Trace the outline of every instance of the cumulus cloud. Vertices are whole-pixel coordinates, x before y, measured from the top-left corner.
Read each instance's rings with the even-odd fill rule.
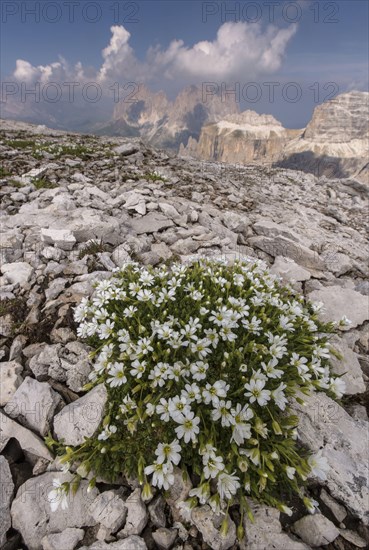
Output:
[[[81,61],[71,66],[63,57],[51,64],[35,66],[23,59],[17,59],[15,69],[10,79],[16,83],[28,85],[58,83],[62,88],[66,83],[77,82],[80,90],[89,82],[95,82],[101,87],[103,99],[112,99],[111,87],[115,83],[135,82],[174,90],[173,85],[177,92],[184,86],[207,81],[228,82],[255,79],[274,72],[281,67],[287,46],[298,27],[293,24],[283,29],[271,24],[264,29],[260,24],[244,22],[227,22],[220,27],[213,41],[203,40],[191,45],[186,45],[183,40],[174,40],[165,48],[158,46],[149,48],[144,59],[138,59],[130,43],[131,34],[121,25],[112,25],[109,44],[102,50],[102,62],[100,67],[86,67]],[[13,107],[17,97],[12,96]],[[22,104],[23,112],[26,105]]]

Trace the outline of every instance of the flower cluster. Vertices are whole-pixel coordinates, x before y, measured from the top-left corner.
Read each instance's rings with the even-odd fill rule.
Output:
[[[247,507],[246,495],[288,512],[281,494],[291,490],[301,496],[308,508],[315,508],[303,493],[303,482],[312,474],[324,476],[325,457],[309,457],[298,446],[297,417],[291,414],[289,403],[293,396],[301,402],[301,394],[309,394],[315,390],[324,390],[334,397],[342,397],[344,382],[330,373],[328,340],[334,329],[334,323],[322,324],[318,319],[318,308],[279,283],[262,261],[246,258],[228,265],[225,261],[195,260],[189,264],[144,268],[134,263],[127,264],[110,279],[98,283],[91,300],[84,299],[75,311],[79,337],[87,339],[96,349],[89,387],[105,383],[110,398],[99,435],[74,449],[64,449],[63,461],[81,463],[85,471],[113,478],[119,475],[136,476],[144,487],[144,495],[150,495],[150,485],[167,491],[173,483],[175,468],[179,467],[191,477],[194,487],[190,494],[190,506],[207,503],[217,512],[237,501],[243,514]]]

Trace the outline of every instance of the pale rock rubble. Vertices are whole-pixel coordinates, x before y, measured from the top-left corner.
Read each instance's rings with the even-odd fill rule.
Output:
[[[258,550],[304,549],[329,543],[339,550],[361,547],[368,534],[368,486],[367,463],[369,353],[368,268],[368,188],[356,179],[329,180],[291,170],[196,161],[149,149],[137,139],[101,138],[41,130],[8,122],[0,137],[0,151],[3,161],[0,183],[3,234],[0,243],[1,288],[0,423],[1,475],[9,489],[0,505],[1,545],[6,539],[13,548],[48,549],[143,550],[157,548],[183,550],[204,548]],[[311,300],[324,302],[323,317],[337,320],[345,314],[352,322],[331,343],[341,357],[332,359],[333,369],[344,377],[349,392],[340,405],[321,393],[305,398],[307,406],[295,405],[300,419],[299,440],[311,450],[321,450],[331,466],[326,483],[316,480],[308,489],[321,505],[321,515],[308,516],[300,509],[290,519],[273,509],[250,502],[256,523],[244,519],[245,539],[237,542],[234,516],[227,537],[220,537],[220,519],[205,505],[184,519],[180,503],[187,498],[193,484],[176,470],[174,486],[164,496],[156,495],[148,504],[142,501],[140,487],[131,480],[109,485],[101,479],[89,494],[85,479],[67,509],[53,513],[47,497],[55,479],[68,480],[43,441],[47,432],[73,446],[94,434],[103,418],[107,395],[103,385],[86,394],[82,391],[91,371],[90,349],[78,340],[72,311],[82,298],[92,295],[94,282],[110,277],[115,268],[132,259],[146,265],[187,258],[193,254],[233,259],[246,254],[265,260],[275,274]],[[81,158],[70,153],[58,156],[50,146],[79,146]],[[13,143],[22,138],[32,143],[23,149]]]

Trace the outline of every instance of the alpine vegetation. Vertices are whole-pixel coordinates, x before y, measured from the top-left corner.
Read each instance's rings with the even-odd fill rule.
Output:
[[[67,469],[76,470],[74,480],[58,489],[67,492],[71,487],[76,488],[82,477],[88,477],[90,489],[94,486],[98,477],[112,481],[122,475],[137,478],[143,489],[143,499],[150,500],[153,487],[166,492],[174,482],[174,469],[177,465],[194,483],[188,499],[182,506],[183,515],[198,504],[209,504],[214,511],[224,513],[223,532],[227,531],[229,506],[238,504],[241,516],[240,531],[244,514],[251,516],[247,496],[289,513],[290,496],[297,494],[311,512],[317,504],[305,495],[304,483],[310,475],[326,479],[327,458],[310,454],[298,445],[298,418],[289,410],[293,398],[302,404],[304,396],[316,391],[324,391],[334,398],[341,398],[346,386],[340,378],[332,375],[329,368],[330,350],[329,339],[335,333],[336,323],[323,323],[318,320],[319,305],[308,303],[292,289],[281,285],[279,279],[270,273],[263,261],[245,258],[229,263],[223,260],[192,259],[189,263],[144,268],[133,262],[126,264],[109,279],[98,283],[90,301],[85,298],[75,311],[79,337],[88,341],[94,348],[94,369],[85,390],[104,384],[109,396],[104,419],[96,436],[73,448],[49,438],[49,443],[57,452]]]

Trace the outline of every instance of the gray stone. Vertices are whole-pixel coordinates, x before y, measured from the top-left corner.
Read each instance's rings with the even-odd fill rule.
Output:
[[[296,403],[292,406],[299,418],[298,432],[301,443],[314,453],[320,450],[326,458],[330,467],[327,473],[327,487],[332,497],[343,504],[354,516],[360,518],[365,525],[369,525],[369,510],[367,506],[369,495],[369,471],[367,458],[368,454],[368,438],[369,422],[355,420],[337,403],[324,394],[319,392],[309,397],[304,395],[305,407]]]
[[[61,412],[56,415],[54,419],[54,430],[58,439],[63,439],[66,445],[77,446],[84,442],[84,438],[94,436],[100,425],[104,414],[107,397],[107,392],[104,385],[100,384],[94,388],[81,398],[63,408]]]
[[[11,511],[13,527],[20,532],[29,550],[40,550],[40,540],[49,534],[62,532],[69,528],[77,528],[93,526],[97,524],[89,512],[89,506],[99,493],[96,487],[87,493],[88,481],[82,480],[76,494],[70,492],[67,497],[68,507],[63,510],[60,504],[56,512],[51,510],[51,503],[56,501],[49,494],[54,489],[53,480],[57,479],[62,483],[71,481],[73,477],[70,473],[64,474],[57,472],[50,472],[28,479],[19,489],[11,507]]]
[[[46,535],[42,540],[42,546],[43,550],[74,550],[78,543],[83,539],[84,535],[84,530],[76,528],[66,528],[63,532]]]
[[[19,375],[22,373],[23,369],[22,365],[16,361],[10,361],[8,362],[0,362],[0,406],[4,407],[3,406],[7,404],[23,381],[23,378]]]
[[[175,465],[173,472],[174,476],[174,482],[166,493],[165,495],[165,499],[168,505],[170,506],[174,521],[181,521],[181,515],[179,505],[189,497],[189,493],[192,488],[192,484],[191,480],[188,475],[184,478],[182,470]]]
[[[10,504],[13,496],[14,484],[8,462],[4,456],[0,455],[0,488],[1,492],[0,507],[0,547],[3,547],[6,541],[6,534],[11,526]]]
[[[354,546],[358,548],[367,548],[367,542],[363,538],[359,536],[359,534],[351,530],[347,529],[339,529],[340,535],[343,538]]]
[[[310,293],[308,297],[310,301],[323,302],[325,306],[325,310],[319,315],[323,321],[339,321],[345,315],[353,323],[348,326],[341,329],[344,330],[349,330],[362,324],[369,319],[369,298],[351,289],[344,288],[335,285],[316,290]]]
[[[164,511],[165,503],[163,497],[159,494],[153,501],[148,504],[148,508],[151,521],[156,527],[160,528],[166,526],[166,516]]]
[[[39,380],[46,380],[50,376],[48,372],[61,372],[62,371],[59,357],[58,353],[61,348],[59,344],[55,345],[46,345],[38,352],[36,349],[35,352],[31,357],[29,364],[29,366],[35,377]],[[28,347],[25,351],[28,353]]]
[[[59,394],[52,390],[49,384],[45,382],[40,382],[30,377],[26,377],[25,379],[5,406],[5,411],[11,418],[16,419],[22,424],[43,436],[47,435],[51,428],[51,422],[57,408],[61,406],[63,401]]]
[[[170,218],[174,219],[180,217],[179,213],[174,206],[168,203],[163,202],[159,202],[158,204],[161,211],[164,215]]]
[[[279,519],[280,513],[277,509],[264,505],[259,504],[248,498],[248,503],[252,512],[254,520],[252,523],[247,516],[244,516],[243,524],[245,532],[245,537],[240,543],[241,550],[309,550],[310,547],[286,534],[282,532],[282,526]]]
[[[110,533],[114,533],[121,528],[127,516],[127,508],[123,500],[113,491],[106,491],[101,493],[90,506],[89,511],[96,521],[98,523],[105,527]]]
[[[23,287],[31,278],[34,271],[34,269],[31,265],[26,262],[15,262],[13,263],[3,264],[1,268],[2,273],[6,276],[10,283],[14,284],[18,284]]]
[[[296,262],[289,258],[281,256],[277,256],[273,265],[270,271],[275,274],[281,276],[284,282],[297,281],[304,281],[309,280],[311,276],[310,272],[299,265]]]
[[[70,230],[65,229],[51,229],[41,228],[41,240],[46,244],[52,244],[59,248],[63,250],[68,251],[72,250],[76,243],[76,239],[74,235]]]
[[[137,535],[141,534],[147,523],[148,519],[148,512],[144,503],[141,497],[141,489],[135,489],[125,502],[125,506],[128,512],[127,514],[125,526],[123,530],[119,531],[118,536],[120,538],[125,538],[132,535]]]
[[[346,509],[332,498],[327,491],[323,488],[320,494],[320,498],[330,511],[339,523],[343,522],[347,515]]]
[[[175,542],[178,533],[176,529],[159,528],[154,533],[153,531],[152,536],[159,549],[164,550],[169,550]]]
[[[5,337],[9,337],[13,335],[13,318],[11,314],[7,314],[5,315],[0,317],[0,335]]]
[[[117,267],[121,267],[127,262],[131,261],[131,258],[129,253],[127,250],[127,245],[125,244],[121,244],[123,245],[118,246],[113,252],[111,257]]]
[[[229,528],[227,533],[224,537],[220,532],[220,528],[224,517],[223,515],[216,515],[208,505],[194,508],[191,513],[191,520],[202,535],[204,541],[209,545],[212,550],[226,550],[232,546],[236,541],[236,526],[230,517],[229,519]]]
[[[33,433],[33,432],[22,426],[7,416],[0,410],[0,451],[2,450],[10,438],[15,438],[19,443],[30,462],[35,463],[39,457],[43,458],[49,461],[53,461],[53,457],[41,439]]]
[[[291,229],[285,225],[276,223],[270,220],[260,220],[253,225],[253,228],[258,235],[262,235],[270,237],[281,236],[294,241],[298,243],[301,241],[300,237]]]
[[[116,542],[108,543],[101,541],[92,543],[92,545],[88,546],[84,546],[79,549],[82,550],[147,550],[147,546],[144,540],[140,537],[134,535]]]
[[[325,266],[323,261],[316,252],[313,251],[302,244],[281,236],[272,237],[258,236],[250,238],[248,242],[252,247],[256,247],[274,257],[281,256],[290,258],[300,265],[309,270],[324,270]]]
[[[166,228],[170,227],[174,225],[173,221],[162,214],[155,212],[151,212],[141,218],[136,218],[131,220],[130,223],[133,230],[139,235],[145,233],[154,233]]]
[[[349,347],[344,340],[336,336],[329,341],[331,345],[343,358],[339,359],[332,354],[330,361],[333,372],[338,375],[345,373],[342,377],[346,384],[346,389],[345,393],[349,395],[354,395],[358,393],[362,393],[366,391],[366,386],[363,377],[361,367],[356,354]]]
[[[139,151],[139,149],[137,145],[133,143],[126,143],[128,144],[123,144],[119,146],[114,148],[113,151],[119,155],[124,156],[128,156],[133,154]]]
[[[333,523],[321,514],[314,514],[305,516],[293,524],[291,528],[293,532],[299,536],[306,543],[313,547],[317,547],[324,546],[334,541],[339,536],[340,532]]]
[[[155,244],[152,244],[151,249],[151,251],[155,254],[160,258],[165,261],[171,258],[172,256],[172,252],[168,246],[163,242]]]

